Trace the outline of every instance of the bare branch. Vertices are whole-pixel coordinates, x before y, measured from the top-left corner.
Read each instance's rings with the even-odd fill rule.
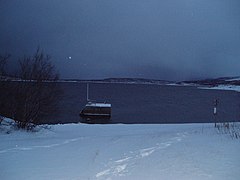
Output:
[[[60,91],[59,86],[57,86],[56,82],[58,79],[58,75],[55,71],[55,67],[52,65],[50,56],[44,54],[42,50],[39,47],[33,56],[26,56],[19,60],[19,70],[18,77],[23,80],[28,80],[26,81],[9,84],[7,87],[9,91],[3,90],[5,94],[8,92],[7,96],[9,100],[10,98],[12,103],[0,103],[0,106],[5,107],[6,114],[10,117],[14,117],[18,121],[19,127],[24,128],[28,128],[28,125],[32,123],[34,124],[38,124],[42,116],[51,112],[55,110],[59,95]],[[8,109],[11,109],[11,112],[8,112]],[[52,83],[46,83],[50,81]],[[10,108],[10,106],[14,106]]]
[[[6,71],[5,70],[7,62],[7,61],[10,57],[10,54],[5,53],[7,54],[3,55],[0,55],[0,76],[6,75]]]

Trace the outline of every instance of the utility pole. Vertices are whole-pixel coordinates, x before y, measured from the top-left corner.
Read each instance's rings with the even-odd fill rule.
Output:
[[[214,117],[215,129],[217,125],[217,108],[219,101],[220,100],[216,99],[214,101],[214,106],[213,113]]]
[[[87,102],[89,102],[89,83],[87,83]]]

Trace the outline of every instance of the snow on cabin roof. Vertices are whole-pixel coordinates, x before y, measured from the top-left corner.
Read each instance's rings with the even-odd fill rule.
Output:
[[[95,107],[111,107],[111,104],[105,103],[94,103],[88,102],[90,103],[86,104],[86,106]]]

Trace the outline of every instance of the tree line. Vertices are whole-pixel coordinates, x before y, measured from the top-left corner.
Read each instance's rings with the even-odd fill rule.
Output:
[[[8,54],[0,55],[0,115],[11,118],[15,120],[18,128],[21,128],[29,130],[33,129],[37,125],[41,122],[41,118],[54,111],[56,111],[57,105],[61,92],[61,90],[57,83],[59,76],[54,66],[51,61],[51,57],[38,48],[36,52],[31,56],[25,56],[19,59],[17,72],[14,76],[9,73],[6,69],[7,63],[11,56]]]

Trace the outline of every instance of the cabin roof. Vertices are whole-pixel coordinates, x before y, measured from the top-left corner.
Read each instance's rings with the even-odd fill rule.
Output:
[[[91,107],[109,107],[110,109],[111,105],[112,104],[104,103],[92,103],[90,102],[86,104],[86,106]]]

